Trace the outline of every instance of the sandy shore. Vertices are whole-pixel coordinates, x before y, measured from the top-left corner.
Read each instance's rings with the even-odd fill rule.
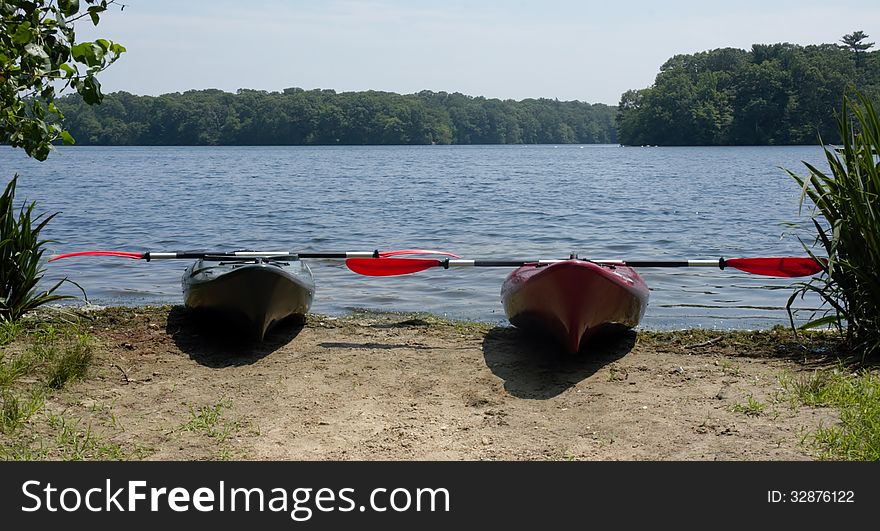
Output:
[[[444,321],[428,316],[362,313],[340,318],[310,316],[304,325],[288,324],[274,330],[263,344],[243,343],[196,320],[180,307],[105,310],[88,314],[82,325],[98,339],[89,376],[52,396],[44,409],[90,429],[92,436],[119,446],[127,456],[146,459],[421,460],[795,460],[812,458],[801,442],[804,433],[835,421],[833,410],[790,406],[779,385],[779,375],[809,372],[827,361],[794,343],[789,333],[639,332],[595,345],[591,352],[573,357],[559,355],[545,343],[512,328]],[[762,412],[747,411],[750,402],[764,405]]]

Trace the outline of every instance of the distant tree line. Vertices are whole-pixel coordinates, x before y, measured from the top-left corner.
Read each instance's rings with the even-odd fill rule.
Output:
[[[308,90],[289,88],[279,92],[242,89],[234,93],[217,90],[197,90],[153,96],[138,96],[123,92],[107,94],[101,106],[87,106],[77,94],[62,99],[57,103],[65,117],[65,125],[79,145],[329,145],[616,143],[613,106],[546,99],[504,100],[428,91],[407,95],[374,91],[338,93],[332,90]]]
[[[76,94],[57,100],[57,105],[64,113],[66,127],[79,144],[120,145],[313,145],[619,143],[627,145],[763,145],[814,144],[819,134],[825,142],[840,142],[834,114],[848,88],[856,88],[870,98],[880,98],[880,51],[869,51],[874,44],[862,30],[843,36],[841,43],[804,46],[786,43],[753,45],[751,50],[726,48],[672,57],[662,66],[652,87],[624,92],[618,106],[546,99],[502,100],[453,93],[424,91],[409,95],[372,91],[338,93],[333,90],[290,88],[277,92],[242,89],[234,93],[211,89],[140,97],[124,92],[107,94],[101,106],[89,106]]]
[[[662,66],[653,86],[640,90],[630,90],[623,94],[618,107],[617,128],[619,142],[628,145],[758,145],[814,144],[819,134],[825,142],[840,143],[834,112],[840,108],[844,93],[852,87],[875,99],[880,95],[880,51],[868,52],[874,43],[866,42],[868,35],[858,31],[843,37],[842,45],[828,44],[805,46],[785,43],[768,45],[756,44],[749,51],[729,48],[673,57]]]

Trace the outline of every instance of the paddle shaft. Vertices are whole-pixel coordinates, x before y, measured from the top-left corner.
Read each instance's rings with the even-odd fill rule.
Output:
[[[217,252],[195,251],[163,252],[131,252],[102,250],[84,251],[67,253],[51,257],[49,262],[64,258],[91,256],[118,257],[150,261],[155,260],[183,259],[224,260],[251,260],[261,258],[278,260],[319,259],[376,258],[383,258],[402,255],[443,255],[455,258],[460,256],[444,251],[417,249],[401,249],[386,251],[362,251],[310,253],[301,253],[286,251],[251,251]]]
[[[615,265],[633,267],[718,267],[723,270],[726,266],[726,260],[722,258],[717,260],[696,260],[674,261],[633,261],[611,260],[589,260],[589,261],[605,265]],[[547,265],[568,260],[537,260],[525,261],[521,260],[511,261],[472,260],[443,259],[445,260],[437,260],[437,266],[446,269],[456,267],[520,267],[526,265]]]
[[[288,251],[237,251],[231,252],[208,253],[204,252],[147,252],[142,254],[142,259],[147,261],[169,259],[198,259],[213,260],[217,259],[228,260],[240,259],[245,260],[256,258],[269,258],[294,260],[303,258],[312,259],[335,259],[358,258],[377,258],[381,255],[378,251],[325,253],[292,253]]]
[[[758,275],[787,277],[808,276],[822,271],[826,263],[812,258],[790,257],[723,258],[712,260],[640,261],[612,260],[591,260],[572,258],[568,260],[526,260],[506,261],[484,260],[401,258],[351,258],[345,261],[351,271],[369,276],[390,276],[414,273],[435,267],[442,267],[446,269],[458,267],[512,267],[548,265],[571,260],[581,260],[608,266],[623,266],[640,268],[717,267],[723,270],[727,267]]]

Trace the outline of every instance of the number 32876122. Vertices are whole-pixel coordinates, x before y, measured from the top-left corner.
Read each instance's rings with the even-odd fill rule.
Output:
[[[800,490],[789,492],[789,501],[793,503],[855,503],[854,491],[848,490],[833,491],[815,490]]]

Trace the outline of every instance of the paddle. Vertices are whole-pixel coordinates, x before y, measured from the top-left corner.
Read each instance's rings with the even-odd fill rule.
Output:
[[[50,262],[65,258],[89,256],[106,256],[136,259],[142,259],[147,261],[169,259],[199,259],[215,261],[226,260],[250,260],[256,258],[267,258],[285,260],[294,260],[303,258],[316,259],[346,259],[371,257],[381,259],[403,255],[439,255],[459,258],[459,256],[449,252],[443,251],[419,249],[402,249],[381,252],[377,250],[364,252],[355,251],[341,252],[311,253],[298,253],[286,251],[246,251],[224,252],[187,251],[177,252],[133,252],[98,250],[83,251],[67,253],[53,256],[47,260]]]
[[[723,270],[727,266],[749,273],[766,276],[789,277],[810,276],[823,270],[824,264],[812,258],[798,257],[761,257],[759,258],[739,258],[710,260],[660,261],[589,260],[598,264],[635,267],[718,267]],[[498,261],[409,258],[380,257],[371,258],[353,257],[346,260],[346,265],[354,272],[369,276],[389,276],[409,274],[435,267],[447,269],[451,267],[518,267],[526,265],[537,265],[557,263],[565,260]]]

